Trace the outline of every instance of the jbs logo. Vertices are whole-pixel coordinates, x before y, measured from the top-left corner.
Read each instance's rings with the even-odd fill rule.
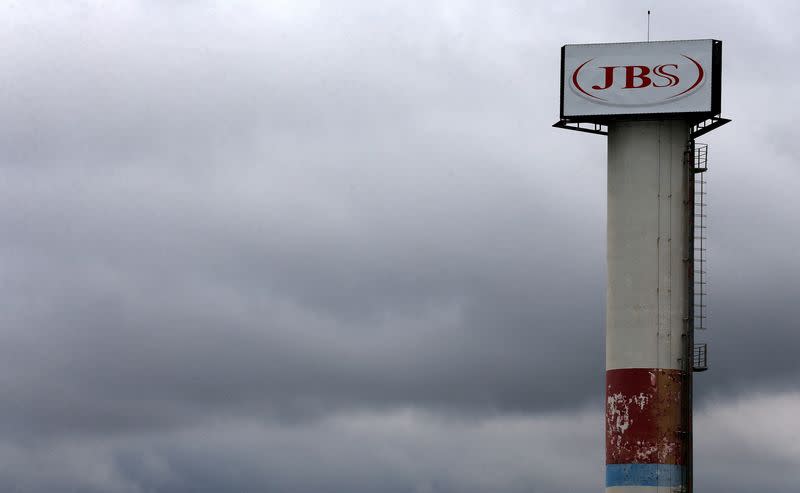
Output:
[[[670,67],[677,70],[677,64],[663,64],[655,66],[652,70],[649,67],[641,65],[615,66],[606,66],[600,67],[604,72],[604,86],[593,85],[591,89],[598,90],[605,90],[612,86],[614,82],[615,69],[624,69],[624,78],[625,82],[624,89],[637,89],[650,86],[657,87],[668,87],[677,85],[681,79],[675,74],[669,73],[665,69]],[[658,77],[666,79],[666,83],[660,85],[653,81],[651,77]]]
[[[698,61],[686,55],[679,55],[683,60],[674,60],[669,63],[647,64],[633,64],[603,63],[603,59],[591,58],[578,65],[571,75],[572,88],[581,96],[591,100],[626,105],[643,105],[660,103],[690,94],[700,87],[705,77],[705,71]]]

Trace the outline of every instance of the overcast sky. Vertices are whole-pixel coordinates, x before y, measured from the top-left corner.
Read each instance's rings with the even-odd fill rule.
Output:
[[[598,492],[604,487],[605,138],[555,129],[561,44],[643,40],[650,8],[653,39],[717,38],[724,41],[723,113],[735,121],[709,135],[709,330],[697,338],[709,342],[710,371],[696,376],[696,480],[698,492],[721,493],[797,491],[800,480],[800,361],[800,227],[797,61],[799,8],[795,2],[637,2],[583,2],[187,1],[7,1],[0,12],[0,491],[27,493],[263,492],[278,493],[435,493]]]

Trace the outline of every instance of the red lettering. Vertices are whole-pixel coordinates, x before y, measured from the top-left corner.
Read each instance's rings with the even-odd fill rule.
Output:
[[[647,76],[650,72],[649,68],[645,66],[626,66],[626,83],[624,87],[625,89],[638,88],[643,88],[648,86],[652,83],[651,79]],[[638,85],[634,85],[635,79],[639,79],[642,82]],[[635,74],[635,69],[639,69],[639,73]]]
[[[665,70],[666,67],[673,67],[676,69],[679,67],[675,64],[664,64],[656,66],[653,70],[653,74],[667,80],[667,84],[658,85],[653,81],[653,87],[669,87],[674,86],[678,84],[680,80],[678,76]]]
[[[615,83],[623,89],[641,89],[650,87],[659,88],[675,87],[681,83],[681,77],[677,74],[682,73],[679,65],[674,63],[669,63],[650,66],[639,65],[611,66],[596,66],[603,72],[601,81],[591,86],[592,91],[603,91],[614,87]],[[587,60],[575,69],[572,75],[572,81],[576,90],[589,97],[605,101],[602,97],[587,92],[579,83],[579,74],[582,68],[595,59],[591,58]],[[703,70],[699,63],[685,55],[698,67],[699,76],[697,81],[689,89],[669,98],[673,98],[695,88],[703,80]],[[617,68],[624,69],[624,83],[615,81],[615,72]],[[595,80],[600,79],[599,74],[595,74]]]
[[[607,66],[603,67],[598,67],[605,70],[605,77],[604,86],[594,85],[591,87],[595,90],[604,90],[610,87],[613,83],[613,73],[615,68],[619,68],[616,66]]]

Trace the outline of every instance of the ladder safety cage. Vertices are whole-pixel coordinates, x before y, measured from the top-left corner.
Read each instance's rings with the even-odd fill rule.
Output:
[[[693,150],[694,186],[694,274],[693,306],[694,330],[707,330],[707,304],[706,300],[707,292],[706,264],[707,260],[707,230],[706,217],[707,195],[705,173],[708,169],[708,145],[695,142]]]

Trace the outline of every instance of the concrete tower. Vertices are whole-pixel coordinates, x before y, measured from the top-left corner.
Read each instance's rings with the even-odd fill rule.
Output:
[[[689,298],[687,270],[693,267],[686,235],[689,230],[686,213],[691,191],[687,184],[690,172],[685,159],[689,128],[687,121],[677,120],[615,122],[608,125],[607,317],[606,332],[606,440],[607,486],[609,492],[636,491],[662,491],[658,487],[679,487],[685,483],[690,424],[686,409],[692,369],[688,344],[691,328],[687,323]]]
[[[568,45],[562,48],[561,95],[561,120],[553,126],[608,136],[607,310],[606,329],[606,471],[605,484],[607,493],[692,492],[692,388],[694,332],[693,318],[694,226],[694,138],[729,121],[720,117],[721,71],[721,42],[713,40],[684,41],[583,45]]]

